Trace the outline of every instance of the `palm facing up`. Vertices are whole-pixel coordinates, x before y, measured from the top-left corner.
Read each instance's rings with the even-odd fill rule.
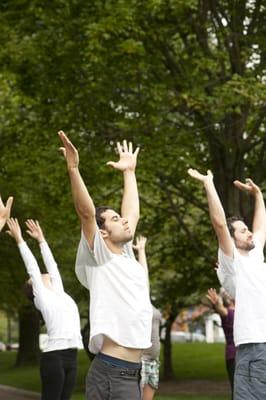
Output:
[[[190,168],[188,170],[188,174],[193,178],[203,183],[207,182],[208,181],[212,181],[213,179],[213,175],[211,171],[209,170],[207,171],[207,175],[205,175],[201,174],[198,170]]]
[[[247,192],[253,195],[260,192],[260,188],[249,178],[247,178],[246,181],[246,183],[243,183],[237,180],[234,181],[234,185],[239,189]]]

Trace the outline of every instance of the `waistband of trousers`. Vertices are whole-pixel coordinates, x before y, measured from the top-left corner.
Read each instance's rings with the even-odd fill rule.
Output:
[[[110,356],[100,352],[96,356],[97,358],[110,365],[122,368],[133,370],[140,370],[141,366],[141,363],[138,363],[124,360],[114,357]]]

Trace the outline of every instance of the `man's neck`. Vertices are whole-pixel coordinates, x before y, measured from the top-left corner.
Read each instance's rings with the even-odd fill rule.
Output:
[[[239,248],[237,248],[238,252],[243,256],[248,256],[250,251],[251,250],[246,250]]]
[[[112,253],[117,254],[122,254],[123,252],[123,244],[119,244],[111,242],[110,240],[106,239],[105,242],[108,248]]]

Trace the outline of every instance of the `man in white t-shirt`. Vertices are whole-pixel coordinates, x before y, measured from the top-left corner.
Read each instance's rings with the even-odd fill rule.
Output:
[[[88,373],[86,385],[86,398],[96,400],[111,398],[118,400],[140,400],[140,379],[141,357],[142,350],[151,347],[151,332],[152,310],[147,282],[147,275],[145,269],[136,260],[133,253],[131,242],[134,236],[139,216],[139,199],[135,171],[137,160],[138,148],[133,152],[132,144],[123,140],[123,145],[117,144],[119,162],[108,162],[107,164],[123,173],[124,186],[121,210],[121,216],[110,207],[102,207],[96,208],[85,186],[78,169],[79,161],[78,152],[65,134],[60,130],[59,135],[64,147],[61,148],[66,160],[71,183],[72,195],[75,207],[81,223],[82,232],[76,260],[76,274],[82,285],[90,290],[90,335],[89,348],[96,356]]]
[[[266,233],[266,215],[263,197],[260,189],[251,179],[247,179],[245,184],[238,181],[233,182],[236,187],[253,195],[255,202],[252,233],[240,218],[233,217],[226,220],[224,211],[213,182],[213,175],[209,170],[206,176],[201,174],[196,170],[188,169],[189,175],[203,183],[207,196],[211,221],[217,236],[219,244],[219,265],[217,273],[221,284],[235,300],[234,340],[237,347],[236,365],[234,381],[234,400],[259,400],[266,399],[266,266],[264,262],[263,248],[265,243]]]

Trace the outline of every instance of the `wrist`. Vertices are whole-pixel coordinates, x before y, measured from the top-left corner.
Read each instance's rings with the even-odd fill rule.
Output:
[[[127,169],[123,170],[124,175],[135,175],[135,168],[125,168]]]
[[[79,165],[77,164],[67,164],[67,168],[69,172],[73,171],[78,170]]]

